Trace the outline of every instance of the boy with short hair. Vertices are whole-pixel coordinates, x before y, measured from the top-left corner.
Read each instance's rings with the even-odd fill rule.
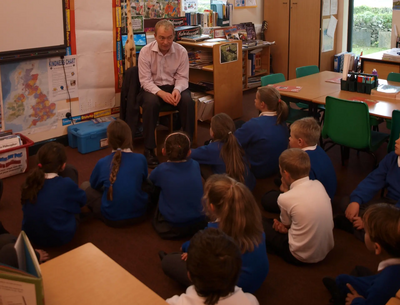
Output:
[[[294,122],[290,127],[289,148],[300,148],[308,154],[310,159],[311,167],[309,174],[309,178],[312,180],[317,180],[321,182],[325,188],[331,200],[332,201],[336,192],[337,184],[336,174],[332,163],[329,157],[323,149],[318,144],[321,132],[320,124],[312,117],[305,117]],[[280,213],[276,200],[280,193],[281,192],[273,190],[266,193],[261,200],[263,206],[268,212]]]
[[[323,185],[317,180],[309,180],[310,164],[310,159],[307,153],[300,149],[296,148],[292,148],[284,151],[279,158],[279,162],[282,184],[283,193],[278,197],[278,203],[280,210],[280,221],[273,219],[264,219],[264,228],[266,236],[266,247],[282,257],[288,262],[297,265],[305,263],[315,263],[324,259],[334,245],[332,210],[329,197]]]
[[[368,250],[378,256],[381,261],[378,266],[378,273],[375,275],[363,276],[352,276],[344,274],[338,276],[335,280],[331,278],[323,278],[324,284],[332,294],[335,305],[344,304],[352,305],[363,304],[383,305],[387,303],[391,297],[395,296],[400,287],[400,210],[392,205],[383,203],[373,205],[368,208],[364,214],[363,219],[365,226],[365,244]]]
[[[213,228],[208,228],[195,234],[191,240],[187,255],[187,262],[188,277],[194,284],[186,289],[186,293],[181,294],[180,296],[176,295],[166,300],[167,303],[175,305],[205,305],[259,305],[257,299],[251,294],[245,293],[236,285],[241,269],[241,254],[238,247],[232,238],[228,236],[219,229]]]

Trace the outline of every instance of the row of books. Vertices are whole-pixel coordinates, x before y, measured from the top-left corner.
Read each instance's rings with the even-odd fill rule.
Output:
[[[348,52],[341,52],[343,53],[336,54],[334,57],[334,72],[343,72],[344,66],[343,68],[344,62],[344,55],[347,54],[351,54],[350,60],[348,66],[348,71],[352,71],[357,72],[359,68],[360,58],[360,56],[356,56],[354,53]]]
[[[194,13],[196,12],[185,13],[185,14],[187,25],[199,25],[203,27],[208,27],[217,26],[218,13],[210,10],[211,11],[205,11],[202,13]]]

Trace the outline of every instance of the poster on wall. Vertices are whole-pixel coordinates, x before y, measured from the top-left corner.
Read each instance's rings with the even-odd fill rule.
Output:
[[[332,37],[328,36],[328,29],[330,21],[330,17],[329,19],[323,19],[323,25],[322,44],[322,52],[325,52],[332,51],[334,46],[334,40]]]
[[[233,62],[238,60],[238,43],[228,43],[230,44],[225,44],[220,46],[220,63],[223,64]]]
[[[77,69],[76,56],[67,56],[63,59],[57,58],[52,58],[48,59],[49,88],[50,88],[49,92],[50,100],[54,102],[55,101],[66,100],[73,99],[78,97]]]
[[[398,0],[393,0],[393,10],[400,10],[400,1]]]
[[[255,0],[235,0],[234,3],[234,7],[237,8],[242,8],[257,7],[257,1]]]
[[[184,13],[185,12],[197,12],[198,6],[198,1],[196,0],[183,0],[182,4]]]
[[[131,16],[132,22],[132,28],[134,33],[141,32],[145,31],[144,30],[144,17],[142,16],[133,16],[133,15]]]
[[[49,85],[48,62],[47,58],[46,59],[36,60],[19,62],[2,65],[1,70],[1,82],[3,102],[3,111],[4,129],[11,129],[15,132],[21,132],[28,134],[44,131],[57,126],[57,104],[49,99]]]

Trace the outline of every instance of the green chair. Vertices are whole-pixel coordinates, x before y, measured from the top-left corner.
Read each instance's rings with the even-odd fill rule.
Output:
[[[392,114],[391,127],[391,131],[388,146],[388,153],[394,151],[395,142],[400,136],[400,110],[393,110]]]
[[[322,136],[324,139],[329,138],[331,139],[324,144],[324,148],[329,141],[333,144],[324,150],[327,151],[335,145],[341,145],[341,149],[342,165],[344,165],[344,161],[349,158],[349,149],[352,148],[361,151],[365,151],[372,155],[375,161],[374,166],[377,164],[377,159],[374,153],[384,142],[388,140],[389,135],[384,133],[373,131],[371,130],[369,116],[369,111],[368,107],[364,102],[344,100],[328,96],[326,97],[325,114],[325,119],[322,132]]]
[[[318,73],[320,72],[318,66],[314,65],[309,65],[311,66],[305,66],[296,68],[296,78],[300,78],[306,76]],[[309,105],[305,103],[299,102],[295,104],[302,109],[308,109],[309,107]],[[325,110],[325,107],[322,105],[318,105],[317,108],[319,112],[321,112]],[[321,122],[323,122],[323,119],[321,119]]]
[[[400,73],[390,72],[387,77],[387,81],[389,81],[400,82]],[[390,130],[391,130],[392,120],[390,119],[385,119],[386,123],[386,127]]]
[[[300,78],[306,76],[318,73],[320,72],[318,66],[314,65],[309,65],[311,66],[305,66],[296,68],[296,78]]]
[[[289,110],[289,112],[288,117],[286,121],[288,124],[292,124],[295,121],[304,117],[310,116],[309,115],[308,111],[300,110],[302,109],[297,109],[290,107],[290,99],[284,97],[284,100],[288,106]],[[261,77],[261,86],[265,86],[278,83],[283,82],[286,80],[284,75],[282,73],[278,73],[276,74],[272,74],[264,76]]]

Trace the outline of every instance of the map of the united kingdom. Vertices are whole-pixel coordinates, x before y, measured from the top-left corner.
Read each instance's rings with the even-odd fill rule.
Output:
[[[11,129],[15,132],[18,132],[34,128],[41,127],[53,124],[57,122],[56,112],[57,114],[56,103],[49,101],[47,60],[36,60],[34,61],[29,61],[4,65],[1,68],[1,78],[3,98],[3,111],[4,115],[5,129]]]

